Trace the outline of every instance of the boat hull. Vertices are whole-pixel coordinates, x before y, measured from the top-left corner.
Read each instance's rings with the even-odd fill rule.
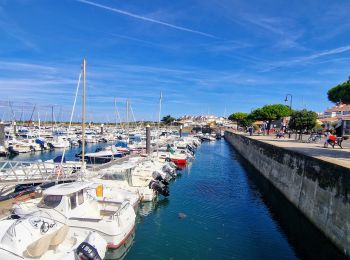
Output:
[[[135,225],[133,228],[125,238],[122,242],[117,245],[114,245],[110,243],[107,246],[107,251],[104,259],[123,259],[130,249],[133,243],[135,235]]]
[[[187,163],[187,159],[177,159],[173,158],[170,160],[176,164],[186,164]]]

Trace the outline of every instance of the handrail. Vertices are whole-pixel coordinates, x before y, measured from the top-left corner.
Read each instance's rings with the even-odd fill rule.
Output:
[[[36,182],[44,183],[58,180],[58,181],[73,180],[78,179],[78,169],[80,169],[80,163],[66,163],[62,164],[62,170],[58,170],[61,163],[48,162],[34,161],[36,162],[16,161],[0,161],[0,185],[3,184],[9,185],[10,184],[24,184]]]

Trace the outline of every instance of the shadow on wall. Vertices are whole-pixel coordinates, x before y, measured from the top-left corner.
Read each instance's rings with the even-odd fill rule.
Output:
[[[268,208],[271,215],[274,220],[291,245],[295,250],[297,257],[301,259],[349,259],[335,246],[293,205],[261,174],[246,160],[236,151],[235,157],[241,164],[247,173],[248,180],[250,188],[258,191],[261,195],[262,200]]]

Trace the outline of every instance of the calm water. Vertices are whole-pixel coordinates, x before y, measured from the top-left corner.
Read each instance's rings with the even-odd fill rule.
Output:
[[[60,149],[50,150],[39,152],[20,154],[11,158],[12,160],[19,161],[29,161],[46,160],[54,159],[57,156],[62,155],[64,149],[62,148]],[[74,160],[78,159],[74,156],[81,152],[81,147],[77,146],[73,147],[66,150],[65,155],[66,160]],[[85,149],[86,153],[93,152],[95,152],[98,147],[102,148],[109,145],[113,145],[113,143],[99,143],[97,144],[86,144]]]
[[[203,143],[197,151],[196,158],[189,168],[182,171],[182,175],[172,182],[170,187],[171,193],[170,197],[151,204],[144,204],[140,210],[134,245],[126,256],[125,260],[138,259],[299,259],[340,259],[344,256],[332,245],[279,193],[244,160],[235,151],[229,144],[223,140],[212,143]],[[19,155],[13,160],[46,160],[61,154],[62,150],[57,151]],[[74,159],[74,155],[81,151],[78,147],[67,151],[67,159]],[[87,145],[87,151],[93,151],[98,147],[102,147],[109,144]],[[177,218],[179,213],[185,213],[187,218],[181,219]]]
[[[154,205],[148,205],[142,210],[149,211],[148,215],[139,217],[134,244],[127,256],[126,260],[135,259],[298,259],[338,259],[343,257],[314,227],[262,178],[260,178],[255,169],[248,165],[225,141],[221,140],[213,143],[203,143],[197,152],[196,157],[190,168],[182,171],[182,176],[171,184],[171,194],[169,198],[160,201]],[[178,219],[178,213],[183,213],[188,216],[184,219]]]

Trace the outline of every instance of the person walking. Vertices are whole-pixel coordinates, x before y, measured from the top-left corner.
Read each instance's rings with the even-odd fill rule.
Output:
[[[251,125],[248,129],[250,137],[251,136],[253,135],[253,128]]]

